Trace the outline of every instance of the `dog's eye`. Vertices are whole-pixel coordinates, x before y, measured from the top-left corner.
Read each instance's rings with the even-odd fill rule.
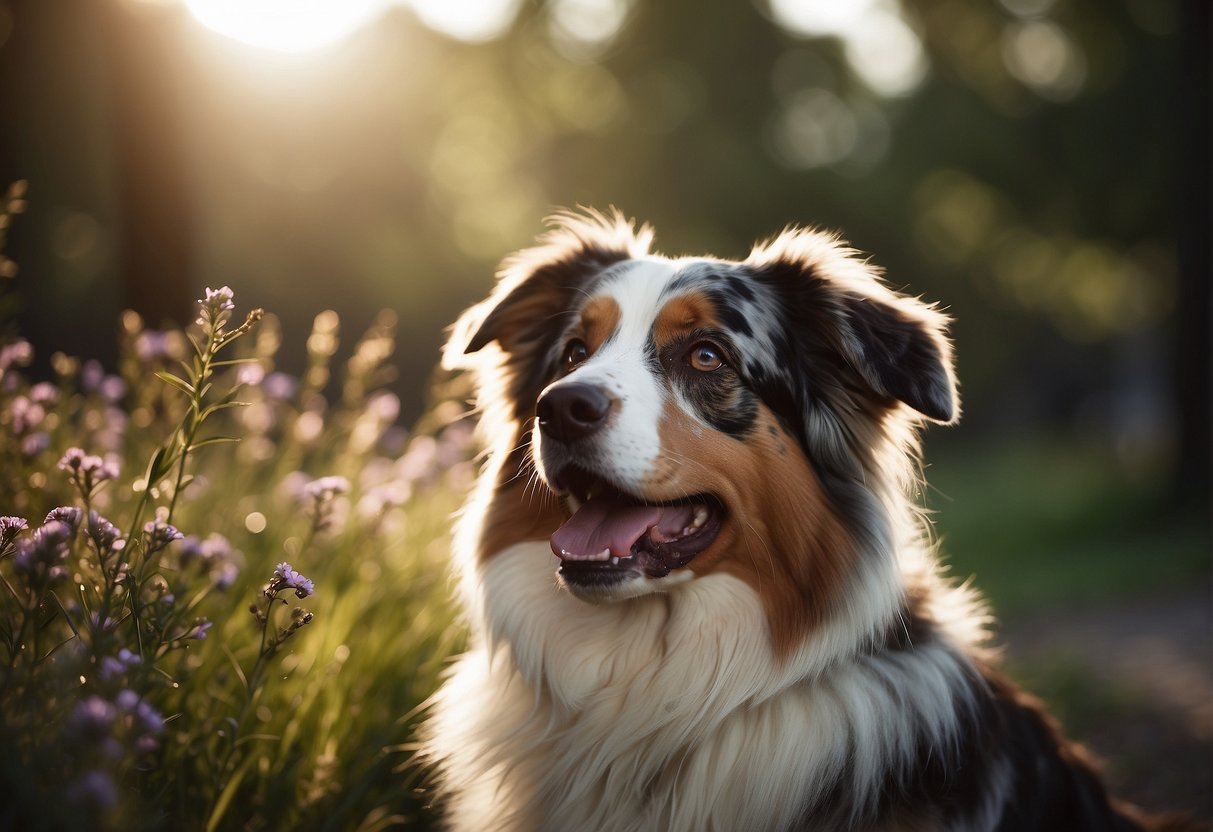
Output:
[[[564,364],[565,372],[570,372],[588,359],[588,349],[585,343],[579,339],[574,339],[568,343],[565,349],[564,358]]]
[[[712,372],[725,365],[720,349],[715,345],[709,342],[699,342],[692,347],[687,356],[687,361],[693,369],[702,372]]]

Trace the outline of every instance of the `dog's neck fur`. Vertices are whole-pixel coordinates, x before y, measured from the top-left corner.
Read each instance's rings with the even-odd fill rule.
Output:
[[[544,496],[525,493],[525,471],[517,471],[519,432],[500,432],[475,498],[461,522],[457,542],[463,565],[463,592],[474,626],[472,651],[459,662],[455,685],[443,689],[440,724],[431,727],[466,782],[444,784],[462,795],[452,818],[460,828],[485,828],[476,807],[499,813],[509,806],[509,817],[492,816],[493,828],[778,829],[806,822],[825,829],[877,821],[883,787],[905,774],[923,748],[947,748],[973,705],[960,699],[976,672],[969,657],[984,634],[972,628],[975,602],[965,590],[948,587],[938,578],[919,515],[905,495],[908,428],[887,451],[897,457],[870,457],[857,503],[869,532],[855,561],[861,564],[842,600],[788,657],[773,656],[766,620],[752,588],[728,575],[713,575],[673,586],[669,592],[601,606],[584,603],[560,588],[553,577],[557,563],[544,540],[520,540],[484,558],[482,534],[490,513],[530,512]],[[715,754],[686,754],[688,749],[710,742]]]

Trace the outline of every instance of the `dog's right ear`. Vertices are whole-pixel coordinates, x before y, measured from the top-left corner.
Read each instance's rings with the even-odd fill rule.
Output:
[[[597,274],[614,263],[646,255],[653,235],[648,225],[638,229],[613,208],[607,216],[594,211],[558,213],[549,219],[550,230],[539,238],[537,245],[509,257],[498,270],[498,284],[487,299],[465,311],[451,329],[443,354],[443,366],[449,369],[465,368],[474,364],[470,357],[495,341],[506,355],[516,357],[532,353],[548,343],[564,312]]]

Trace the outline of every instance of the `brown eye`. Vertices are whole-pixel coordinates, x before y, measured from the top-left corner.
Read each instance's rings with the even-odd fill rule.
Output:
[[[693,369],[702,372],[712,372],[725,365],[720,349],[710,342],[699,342],[692,347],[687,356],[687,361]]]
[[[565,348],[564,359],[565,373],[570,372],[588,359],[588,349],[585,343],[579,339],[572,339]]]

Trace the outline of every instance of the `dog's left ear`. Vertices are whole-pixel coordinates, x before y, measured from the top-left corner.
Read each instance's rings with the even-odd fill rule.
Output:
[[[746,263],[759,269],[760,279],[772,284],[799,317],[806,337],[828,339],[826,347],[840,356],[878,396],[895,399],[936,422],[952,423],[960,416],[947,316],[918,299],[890,291],[881,280],[878,272],[832,235],[796,228],[757,248]]]
[[[443,352],[443,365],[449,369],[475,366],[471,356],[494,342],[513,359],[544,347],[553,330],[560,327],[560,316],[578,296],[583,294],[588,281],[613,263],[647,254],[653,234],[646,225],[638,229],[615,208],[605,215],[593,211],[559,213],[549,219],[550,230],[539,238],[537,245],[514,254],[502,264],[495,289],[487,299],[465,311],[452,328]]]

